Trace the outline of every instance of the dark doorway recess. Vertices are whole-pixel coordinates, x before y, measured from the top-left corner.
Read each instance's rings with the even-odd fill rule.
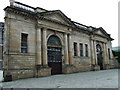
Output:
[[[98,43],[96,46],[97,51],[96,49],[97,53],[97,57],[98,65],[100,66],[100,70],[103,70],[103,62],[102,49],[101,47]]]
[[[61,74],[62,72],[62,51],[60,39],[56,36],[52,35],[48,40],[47,54],[48,56],[48,66],[51,67],[51,73],[52,75]]]

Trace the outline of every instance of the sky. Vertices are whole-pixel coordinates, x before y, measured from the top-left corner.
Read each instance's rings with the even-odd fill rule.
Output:
[[[118,46],[118,4],[119,0],[16,0],[16,1],[29,5],[33,7],[40,7],[49,10],[61,10],[69,19],[70,17],[72,21],[75,21],[88,26],[92,26],[97,28],[102,27],[103,27],[106,32],[111,35],[112,38],[116,40],[112,41],[112,46],[114,47]],[[9,6],[9,0],[0,0],[0,22],[4,22],[4,11],[3,9],[7,6]]]

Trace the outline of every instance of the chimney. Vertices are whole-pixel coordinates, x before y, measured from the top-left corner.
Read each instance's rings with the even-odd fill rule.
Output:
[[[10,6],[14,6],[14,2],[16,1],[13,0],[9,0],[10,4]]]

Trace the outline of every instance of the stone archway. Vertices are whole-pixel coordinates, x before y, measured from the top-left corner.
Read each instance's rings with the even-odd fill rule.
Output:
[[[48,54],[47,52],[48,58],[48,66],[51,67],[51,74],[53,75],[57,74],[61,74],[62,72],[62,47],[60,39],[56,36],[55,35],[51,35],[48,39],[47,46],[47,50]]]
[[[101,47],[98,43],[96,46],[97,59],[97,60],[99,67],[100,65],[100,70],[103,70],[103,62],[102,49]]]

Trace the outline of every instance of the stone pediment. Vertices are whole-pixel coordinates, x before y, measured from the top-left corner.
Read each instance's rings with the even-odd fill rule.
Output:
[[[106,35],[101,31],[99,30],[95,32],[97,33],[95,34],[98,34],[104,36]]]
[[[70,19],[64,14],[59,10],[54,10],[56,11],[51,11],[44,13],[44,17],[47,18],[51,19],[51,20],[63,23],[67,24],[72,25],[72,23]]]
[[[106,31],[102,28],[98,28],[95,32],[95,34],[97,34],[103,36],[107,36],[108,38],[108,35]]]

